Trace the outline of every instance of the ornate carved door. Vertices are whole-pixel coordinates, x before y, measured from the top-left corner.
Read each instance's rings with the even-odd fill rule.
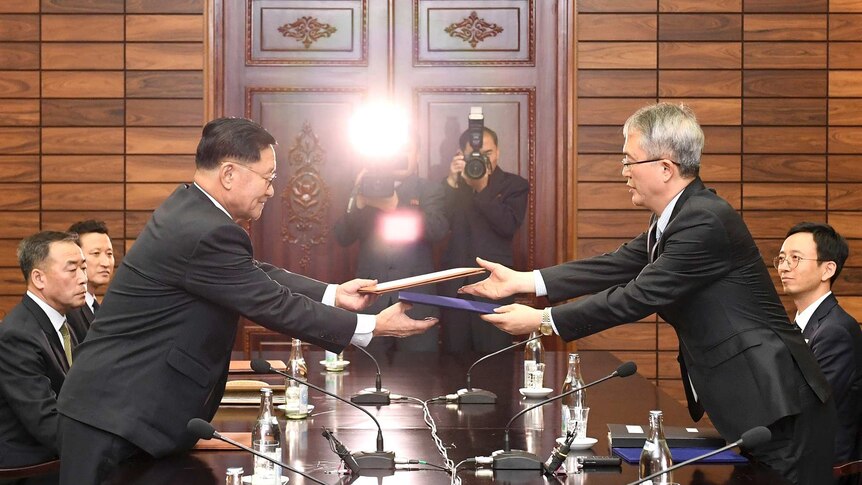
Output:
[[[444,178],[471,105],[484,107],[486,125],[499,133],[500,166],[529,180],[531,188],[527,217],[515,241],[516,265],[522,268],[550,265],[562,257],[567,240],[567,131],[569,0],[344,0],[316,1],[268,0],[213,0],[215,84],[221,97],[216,104],[217,114],[250,117],[265,126],[279,141],[276,195],[251,229],[257,258],[325,281],[338,282],[352,278],[356,252],[340,248],[331,235],[331,226],[345,208],[357,169],[347,135],[347,121],[356,106],[369,99],[388,98],[409,108],[420,136],[419,174],[437,181]],[[237,346],[250,351],[276,335],[246,323]]]

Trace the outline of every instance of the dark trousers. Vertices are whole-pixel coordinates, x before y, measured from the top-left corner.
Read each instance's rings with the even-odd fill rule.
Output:
[[[822,404],[807,385],[802,395],[802,413],[784,417],[768,426],[773,436],[769,443],[748,452],[754,459],[777,471],[794,484],[799,485],[820,485],[833,483],[832,468],[834,452],[834,440],[837,418],[833,399]]]
[[[60,474],[60,485],[101,485],[115,471],[119,464],[135,455],[143,452],[136,446],[121,437],[70,418],[61,414],[59,420],[59,434],[61,465]]]

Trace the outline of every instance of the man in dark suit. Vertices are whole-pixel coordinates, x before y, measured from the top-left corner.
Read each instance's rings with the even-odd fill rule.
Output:
[[[611,253],[531,272],[517,272],[495,263],[480,262],[493,273],[485,280],[462,291],[496,298],[517,293],[535,293],[557,302],[584,295],[582,299],[542,310],[516,304],[504,307],[485,319],[514,334],[525,334],[542,327],[552,327],[567,342],[657,313],[675,329],[680,343],[679,363],[692,418],[698,421],[705,410],[722,436],[730,442],[754,426],[769,426],[773,441],[748,453],[798,484],[822,484],[831,482],[832,451],[836,417],[829,386],[801,335],[789,322],[759,251],[741,217],[728,203],[706,188],[698,176],[704,136],[691,110],[683,106],[661,103],[640,109],[626,121],[622,172],[634,205],[647,208],[653,213],[648,230]]]
[[[361,171],[346,211],[334,224],[334,233],[339,244],[346,247],[359,241],[359,252],[356,277],[384,282],[434,272],[432,244],[442,239],[448,231],[448,222],[443,211],[444,197],[442,187],[418,176],[415,154],[410,154],[406,166],[387,174],[395,179],[395,186],[391,196],[368,196],[362,193],[363,178],[370,175],[367,170]],[[439,328],[435,327],[424,333],[400,339],[389,337],[375,339],[368,347],[369,351],[401,350],[431,352],[439,351]],[[425,305],[415,305],[407,314],[415,319],[439,316],[438,308]],[[397,302],[397,291],[383,295],[365,311],[378,311]],[[435,290],[433,284],[414,288],[409,291],[434,294]]]
[[[529,182],[518,175],[503,171],[497,164],[500,156],[497,133],[485,126],[480,153],[488,158],[488,165],[482,177],[472,178],[464,174],[465,162],[464,153],[472,151],[469,129],[461,134],[459,141],[459,150],[450,162],[450,172],[443,184],[446,196],[446,213],[452,231],[447,246],[442,254],[441,263],[444,268],[473,267],[477,257],[500,262],[511,267],[513,263],[513,240],[524,219],[529,191]],[[477,351],[488,353],[512,344],[511,336],[484,322],[475,313],[456,310],[442,309],[441,318],[444,325],[444,348],[449,352]],[[478,281],[479,277],[453,279],[439,284],[440,295],[456,296],[457,289],[466,284]],[[484,302],[489,300],[479,297],[473,298]]]
[[[373,300],[357,292],[373,280],[354,280],[341,285],[330,285],[254,260],[249,235],[238,222],[259,219],[266,201],[274,195],[273,181],[276,176],[275,139],[257,123],[238,118],[221,118],[206,124],[197,150],[194,183],[180,185],[154,213],[119,267],[85,341],[81,344],[59,399],[61,447],[61,484],[97,485],[123,460],[141,452],[157,457],[189,449],[195,441],[186,431],[187,422],[195,417],[211,420],[219,405],[227,378],[230,356],[241,315],[266,327],[338,353],[350,342],[365,346],[374,335],[406,336],[426,331],[437,320],[415,321],[404,315],[407,305],[396,304],[375,315],[356,315],[344,309],[360,310]]]
[[[18,247],[19,264],[26,281],[27,291],[21,302],[8,313],[0,326],[0,467],[18,467],[48,461],[57,457],[58,414],[56,401],[70,364],[69,358],[76,341],[69,329],[65,316],[71,309],[84,305],[86,289],[86,272],[84,259],[74,234],[46,230],[24,239]]]
[[[838,427],[835,437],[835,463],[858,459],[857,438],[862,418],[862,332],[857,321],[841,308],[831,290],[832,286],[839,275],[849,254],[847,241],[828,224],[804,222],[793,226],[788,232],[779,254],[774,260],[785,293],[793,298],[797,310],[795,321],[831,386],[838,415]]]
[[[86,220],[74,223],[69,227],[68,232],[77,234],[79,243],[86,259],[87,271],[87,285],[86,304],[69,312],[67,318],[79,342],[83,341],[97,311],[100,304],[96,297],[96,291],[103,291],[109,283],[114,270],[114,259],[112,242],[108,234],[107,225],[102,221]]]

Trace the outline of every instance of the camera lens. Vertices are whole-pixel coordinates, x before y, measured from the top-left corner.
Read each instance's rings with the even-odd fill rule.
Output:
[[[480,154],[476,153],[472,153],[466,158],[464,170],[463,172],[465,176],[474,179],[482,178],[486,174],[487,166],[487,158]]]

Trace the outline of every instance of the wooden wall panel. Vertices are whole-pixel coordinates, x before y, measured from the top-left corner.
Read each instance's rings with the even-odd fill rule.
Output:
[[[0,15],[0,41],[37,41],[39,38],[39,20],[37,15]]]
[[[41,38],[42,42],[99,41],[117,41],[122,42],[124,38],[123,29],[123,15],[41,15]]]

